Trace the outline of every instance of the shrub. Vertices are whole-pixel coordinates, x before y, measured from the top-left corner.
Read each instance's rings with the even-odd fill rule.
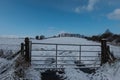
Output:
[[[45,37],[46,36],[42,35],[40,36],[40,40],[45,39]]]
[[[39,38],[39,36],[34,37],[38,40]]]

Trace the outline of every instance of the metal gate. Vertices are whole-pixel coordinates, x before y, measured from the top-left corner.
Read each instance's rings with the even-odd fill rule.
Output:
[[[47,43],[31,43],[31,65],[33,65],[35,69],[36,68],[42,69],[45,68],[43,69],[47,68],[45,69],[51,68],[49,69],[53,68],[58,69],[70,67],[77,68],[93,68],[100,67],[101,63],[101,45],[88,45],[84,44],[86,45],[70,44],[63,44]]]

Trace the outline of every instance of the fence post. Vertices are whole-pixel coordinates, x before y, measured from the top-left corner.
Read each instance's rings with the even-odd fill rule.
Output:
[[[30,51],[30,42],[28,37],[26,37],[25,40],[25,60],[30,63],[31,63],[30,60],[31,62],[30,54],[31,56]]]
[[[81,44],[79,47],[79,66],[81,63]]]
[[[31,57],[32,45],[32,41],[29,41],[29,59],[31,65]]]
[[[58,66],[57,61],[57,55],[58,45],[56,43],[56,71],[57,69],[57,64]]]
[[[24,43],[21,43],[21,55],[24,56]]]
[[[101,42],[101,67],[102,65],[103,64],[107,62],[107,41],[104,39],[102,39]]]

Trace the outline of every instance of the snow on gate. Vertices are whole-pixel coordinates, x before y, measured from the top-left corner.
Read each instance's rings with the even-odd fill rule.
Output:
[[[100,67],[101,63],[101,45],[90,45],[84,44],[80,45],[74,44],[62,44],[46,43],[32,43],[31,56],[31,63],[34,68],[40,68],[38,69],[45,68],[51,68],[49,69],[53,68],[58,69],[70,67],[73,68],[91,68],[91,67],[93,68]]]

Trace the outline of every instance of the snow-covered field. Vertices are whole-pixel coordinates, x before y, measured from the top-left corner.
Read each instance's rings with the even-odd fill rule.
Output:
[[[119,80],[120,74],[120,62],[118,59],[115,63],[109,64],[108,63],[99,68],[96,72],[92,74],[88,74],[81,71],[77,69],[74,69],[74,67],[67,66],[69,67],[65,68],[65,73],[63,74],[56,73],[56,75],[62,76],[64,79],[65,80]],[[37,43],[47,43],[64,44],[70,44],[85,45],[83,44],[90,45],[100,45],[100,43],[95,43],[97,42],[90,41],[80,38],[73,38],[67,37],[64,37],[60,38],[53,38],[42,40],[32,40],[32,42]],[[15,77],[13,73],[14,71],[13,61],[9,61],[5,59],[1,58],[0,59],[0,80],[15,80],[14,77]],[[25,41],[23,40],[25,39],[13,38],[0,38],[0,49],[3,49],[4,51],[11,50],[15,51],[15,52],[19,50],[20,48],[20,43]],[[36,50],[43,50],[45,49],[54,50],[57,48],[53,45],[49,46],[45,45],[33,45],[32,50],[33,48],[32,55],[40,55],[44,56],[49,55],[47,56],[53,55],[51,56],[55,55],[55,52],[50,52],[48,51],[47,53],[42,51],[33,51]],[[72,56],[78,56],[79,54],[78,52],[65,52],[66,48],[68,50],[79,50],[79,46],[64,46],[59,45],[58,48],[58,50],[65,50],[62,52],[59,51],[58,54],[60,56],[67,56],[65,55]],[[41,80],[40,74],[39,74],[40,72],[33,69],[34,67],[35,66],[30,66],[32,67],[25,71],[26,73],[26,78],[34,80]],[[119,58],[120,56],[120,46],[110,46],[111,50],[115,56]],[[84,46],[80,48],[82,49],[80,50],[99,51],[100,49],[100,47],[88,47]],[[98,52],[93,53],[89,53],[83,52],[85,53],[81,53],[82,56],[86,56],[90,55],[91,56],[96,55],[94,56],[98,55]],[[65,57],[61,58],[61,57],[57,59],[63,60],[68,59],[72,60],[76,60],[80,59],[78,57],[76,58],[71,57],[67,58]],[[59,63],[61,64],[65,63],[66,64],[70,63],[71,64],[75,64],[71,61],[72,62],[65,62],[63,61]],[[46,59],[41,57],[38,58],[32,57],[32,59]],[[4,69],[7,69],[8,71],[2,73],[3,68]],[[97,59],[93,58],[91,59],[95,59],[95,60]],[[82,62],[85,63],[87,62]],[[83,59],[85,59],[84,57]],[[32,63],[34,63],[33,61]],[[89,63],[88,61],[87,63]],[[37,77],[36,75],[37,73]],[[49,64],[49,61],[48,62]]]
[[[19,50],[20,50],[21,46],[21,43],[24,42],[24,39],[16,38],[8,38],[0,37],[0,49],[4,50],[5,52],[9,50],[13,50],[11,51],[16,52]]]

